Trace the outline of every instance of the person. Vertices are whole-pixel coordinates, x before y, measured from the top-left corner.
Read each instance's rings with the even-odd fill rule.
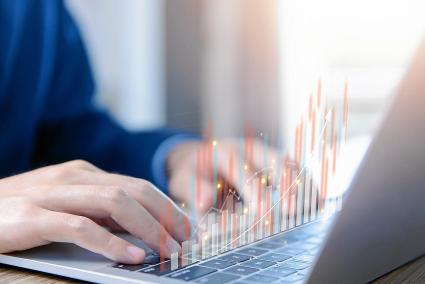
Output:
[[[180,250],[179,242],[187,238],[188,217],[170,198],[185,202],[191,202],[190,177],[197,174],[202,190],[199,198],[205,208],[210,205],[216,188],[206,170],[197,170],[195,164],[197,151],[208,146],[194,135],[170,129],[160,129],[131,133],[124,129],[93,102],[95,85],[84,45],[77,27],[62,1],[0,0],[0,172],[0,253],[19,251],[54,242],[70,242],[118,262],[134,264],[144,262],[145,251],[114,235],[110,229],[122,229],[141,239],[154,250],[163,252],[168,257],[174,252]],[[250,172],[261,166],[263,154],[268,150],[257,141],[253,143],[255,155],[245,162],[238,154],[235,140],[226,140],[217,144],[217,150],[222,157],[232,157],[237,168],[249,164]],[[223,162],[218,164],[218,174],[228,183],[240,188],[239,178],[229,174]],[[160,220],[164,209],[169,210],[171,218]],[[161,237],[165,238],[164,246],[160,244]]]

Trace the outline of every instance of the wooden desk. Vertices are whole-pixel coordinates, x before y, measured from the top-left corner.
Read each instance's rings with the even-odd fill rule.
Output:
[[[33,272],[21,269],[17,269],[0,265],[0,283],[21,284],[59,284],[82,283],[78,281],[61,278],[41,273]],[[372,282],[378,284],[420,283],[425,283],[425,256],[422,257],[403,266]]]

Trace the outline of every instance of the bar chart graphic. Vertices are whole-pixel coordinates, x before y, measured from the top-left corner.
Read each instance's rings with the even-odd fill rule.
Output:
[[[338,157],[347,138],[348,118],[348,83],[344,82],[341,106],[329,106],[325,97],[322,93],[322,85],[319,79],[315,92],[308,97],[308,106],[295,127],[292,151],[283,152],[279,157],[265,163],[265,167],[249,175],[243,175],[247,170],[247,164],[240,169],[233,168],[231,159],[229,163],[229,172],[240,171],[242,180],[240,188],[236,189],[225,187],[217,173],[215,163],[218,158],[215,148],[220,141],[214,140],[212,135],[204,134],[204,143],[208,146],[206,151],[198,152],[197,166],[209,167],[210,178],[217,187],[217,194],[214,198],[212,207],[198,219],[191,238],[181,244],[182,251],[173,253],[170,260],[163,259],[162,263],[169,262],[173,270],[256,241],[314,220],[326,214],[331,214],[342,208],[342,196],[329,196],[329,189],[338,170]],[[252,140],[247,137],[255,131],[247,127],[243,144],[243,153],[246,158],[252,155]],[[194,179],[193,198],[199,204],[199,180]],[[248,200],[245,196],[251,196]]]

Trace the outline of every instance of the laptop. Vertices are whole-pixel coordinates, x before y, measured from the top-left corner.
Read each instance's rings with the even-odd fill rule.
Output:
[[[102,257],[71,244],[52,244],[22,252],[0,255],[0,263],[97,283],[275,283],[365,283],[373,280],[408,262],[425,254],[425,68],[425,41],[418,51],[400,86],[351,183],[342,210],[333,216],[303,225],[227,252],[171,271],[169,262],[158,264],[157,256],[152,253],[142,265],[114,264]],[[142,243],[127,234],[126,239],[143,247]]]

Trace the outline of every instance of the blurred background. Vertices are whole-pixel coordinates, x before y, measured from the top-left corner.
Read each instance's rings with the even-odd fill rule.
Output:
[[[425,2],[421,0],[409,1],[360,0],[354,1],[324,0],[318,1],[292,0],[182,0],[176,1],[154,0],[91,0],[68,0],[68,6],[78,21],[88,47],[98,86],[98,101],[106,107],[128,128],[134,130],[152,128],[165,125],[198,132],[211,122],[217,136],[242,135],[245,123],[249,123],[259,131],[270,133],[275,143],[285,142],[301,113],[306,108],[309,94],[315,91],[319,78],[329,104],[341,104],[344,82],[348,81],[350,113],[349,136],[353,137],[370,134],[376,126],[380,115],[388,102],[425,30]]]

